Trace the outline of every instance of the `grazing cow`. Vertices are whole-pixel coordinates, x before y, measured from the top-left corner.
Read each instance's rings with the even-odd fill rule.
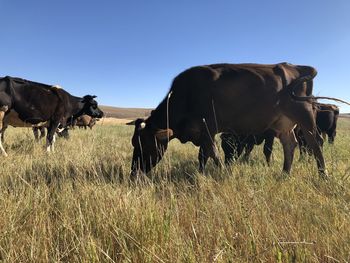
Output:
[[[249,160],[249,156],[255,145],[259,145],[265,141],[263,150],[266,160],[267,164],[270,164],[271,156],[272,152],[275,133],[274,131],[269,129],[261,134],[255,135],[240,135],[228,133],[221,133],[221,146],[224,152],[225,156],[225,163],[226,165],[230,164],[233,160],[237,160],[241,155],[245,148],[245,153],[243,157],[244,162]]]
[[[328,137],[328,143],[333,144],[335,139],[336,133],[337,123],[339,115],[339,108],[335,105],[329,104],[325,104],[317,103],[317,108],[316,123],[318,131],[322,134],[322,135],[325,140],[327,135]]]
[[[324,140],[319,140],[319,144],[322,146],[325,139],[328,134],[328,143],[333,144],[335,139],[336,133],[337,122],[339,115],[339,109],[336,105],[328,104],[318,103],[315,104],[316,108],[316,124],[318,133],[322,135],[323,139]],[[306,153],[311,153],[311,149],[308,146],[303,133],[302,130],[297,127],[295,131],[297,140],[299,145],[300,155],[301,156]]]
[[[203,171],[209,156],[218,166],[219,160],[213,138],[217,133],[226,132],[237,134],[259,134],[270,128],[275,131],[283,146],[284,154],[283,172],[290,173],[295,148],[297,144],[293,130],[296,124],[300,125],[307,141],[314,153],[320,176],[326,176],[326,169],[322,151],[317,142],[317,134],[313,110],[313,99],[312,95],[313,79],[318,72],[313,67],[294,65],[286,63],[269,65],[255,64],[218,64],[193,67],[179,74],[174,80],[168,94],[153,112],[148,119],[136,119],[134,133],[132,138],[133,152],[130,177],[134,178],[140,172],[147,173],[160,161],[166,150],[170,140],[177,138],[183,143],[190,141],[195,145],[200,147],[198,156],[199,162],[199,170]]]
[[[87,129],[88,126],[91,130],[94,125],[95,125],[98,120],[97,118],[94,118],[87,115],[83,115],[79,117],[75,120],[73,126],[84,127],[82,128]]]
[[[96,96],[87,95],[82,98],[73,96],[61,88],[17,78],[8,77],[0,78],[0,132],[9,125],[16,127],[35,127],[46,126],[48,130],[47,137],[47,151],[54,150],[55,132],[59,126],[66,127],[67,123],[71,123],[74,119],[83,114],[87,114],[93,117],[101,118],[104,114],[98,107],[97,103],[94,99]],[[3,154],[7,155],[4,149],[0,139],[0,149]]]

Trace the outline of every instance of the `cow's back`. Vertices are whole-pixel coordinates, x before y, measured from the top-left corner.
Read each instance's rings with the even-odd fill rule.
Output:
[[[4,120],[10,125],[18,126],[39,125],[51,119],[58,111],[58,105],[60,104],[60,100],[55,91],[51,86],[16,78],[7,77],[1,80],[0,84],[2,92],[2,96],[6,97],[7,103],[9,107],[9,111],[7,112]]]

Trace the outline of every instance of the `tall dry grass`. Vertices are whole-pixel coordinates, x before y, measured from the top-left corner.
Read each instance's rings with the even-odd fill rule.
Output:
[[[272,167],[265,166],[261,146],[254,150],[249,164],[239,163],[220,169],[209,163],[205,176],[197,173],[197,149],[190,144],[183,145],[176,141],[172,141],[164,159],[148,178],[137,185],[130,185],[128,180],[132,150],[130,143],[132,127],[117,125],[96,125],[92,131],[77,129],[71,132],[70,140],[58,140],[55,154],[47,154],[44,150],[44,141],[40,144],[35,143],[30,129],[11,128],[7,131],[6,146],[10,157],[0,159],[0,261],[7,262],[343,262],[350,261],[350,179],[349,175],[350,141],[350,121],[341,120],[338,135],[334,146],[325,145],[325,155],[331,178],[327,181],[321,180],[318,176],[314,159],[307,159],[299,162],[297,153],[291,176],[287,178],[281,177],[282,155],[280,144],[275,143]]]

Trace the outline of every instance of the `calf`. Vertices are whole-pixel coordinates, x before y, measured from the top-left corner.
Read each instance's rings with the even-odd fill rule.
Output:
[[[85,115],[81,115],[83,116],[78,117],[75,121],[73,125],[74,126],[82,127],[86,130],[88,126],[91,130],[94,125],[95,125],[98,120],[98,119],[90,117],[91,116]]]

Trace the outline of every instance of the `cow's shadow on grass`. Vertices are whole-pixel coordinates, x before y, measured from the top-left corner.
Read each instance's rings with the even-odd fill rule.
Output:
[[[35,143],[36,143],[33,138],[29,138],[29,136],[25,137],[27,138],[19,138],[15,140],[10,143],[7,143],[5,140],[4,147],[5,149],[13,155],[14,154],[22,154],[24,153],[29,154],[33,154],[34,152],[35,146],[36,148]]]
[[[130,164],[128,160],[117,162],[107,158],[103,160],[98,158],[89,160],[89,163],[77,165],[73,162],[65,163],[62,167],[59,163],[42,162],[38,161],[26,169],[23,179],[33,186],[43,182],[49,186],[54,185],[59,187],[65,183],[71,183],[74,187],[76,183],[86,182],[101,185],[105,184],[118,185],[140,186],[144,185],[165,186],[170,185],[181,187],[186,186],[196,188],[204,178],[220,183],[226,180],[239,179],[243,179],[257,186],[264,184],[264,180],[271,180],[277,183],[289,182],[290,175],[282,174],[279,166],[268,167],[263,160],[251,160],[247,163],[243,162],[237,162],[227,166],[223,164],[219,167],[215,166],[211,160],[208,163],[203,174],[198,172],[198,160],[180,159],[171,162],[166,160],[158,165],[148,174],[140,174],[136,179],[132,180],[130,176]],[[32,143],[28,143],[29,147],[34,147]]]

